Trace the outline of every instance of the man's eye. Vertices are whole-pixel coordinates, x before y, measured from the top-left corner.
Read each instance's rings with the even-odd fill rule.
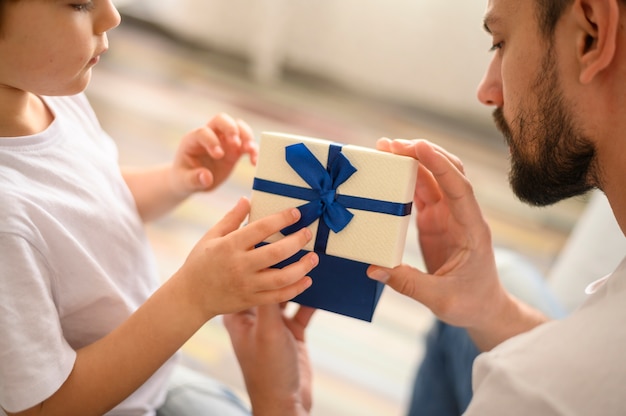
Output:
[[[81,3],[71,4],[71,7],[78,11],[84,12],[91,11],[94,7],[93,1],[87,1],[89,2]]]

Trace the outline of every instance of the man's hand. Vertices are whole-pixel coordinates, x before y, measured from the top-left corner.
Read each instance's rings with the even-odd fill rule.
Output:
[[[224,317],[224,323],[230,335],[232,343],[243,373],[255,416],[272,415],[308,415],[312,404],[311,392],[312,374],[305,343],[305,330],[314,312],[312,308],[301,306],[292,317],[285,316],[284,305],[267,305]]]
[[[402,265],[392,269],[369,266],[368,275],[427,306],[440,319],[452,325],[468,328],[479,348],[485,350],[490,349],[507,338],[529,329],[545,321],[545,317],[514,299],[504,289],[499,281],[489,227],[480,209],[471,185],[465,175],[462,163],[458,158],[440,147],[424,140],[413,141],[381,139],[377,144],[378,149],[416,158],[420,163],[414,197],[414,203],[417,209],[417,227],[420,244],[427,270],[421,271],[409,265]]]

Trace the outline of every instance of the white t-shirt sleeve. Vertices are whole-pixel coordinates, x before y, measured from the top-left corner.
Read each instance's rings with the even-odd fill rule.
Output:
[[[518,374],[514,369],[502,364],[498,359],[485,360],[483,356],[480,361],[474,368],[474,387],[475,393],[469,407],[464,415],[469,416],[479,415],[484,416],[500,415],[517,416],[540,415],[544,416],[557,415],[565,415],[562,409],[558,409],[559,405],[558,401],[553,402],[548,392],[543,384],[535,382],[524,374]]]
[[[55,305],[50,283],[51,275],[49,268],[36,248],[23,238],[3,232],[0,236],[0,251],[11,254],[22,261],[16,262],[0,262],[0,327],[2,331],[0,337],[0,380],[0,400],[8,412],[19,411],[41,402],[53,394],[69,376],[74,364],[76,353],[67,343],[64,338]]]
[[[595,283],[593,292],[582,306],[564,319],[548,322],[504,342],[489,352],[482,354],[475,360],[473,370],[473,399],[466,412],[466,416],[493,416],[498,415],[585,416],[589,415],[618,416],[626,415],[626,399],[623,393],[626,385],[626,362],[623,357],[626,344],[626,310],[624,303],[626,292],[626,259],[611,276]]]

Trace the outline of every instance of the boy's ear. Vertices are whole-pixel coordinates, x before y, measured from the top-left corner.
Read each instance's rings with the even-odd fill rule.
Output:
[[[589,83],[602,71],[608,67],[615,57],[620,17],[619,0],[575,0],[571,12],[577,26],[576,43],[576,56],[580,66],[579,79],[581,83]]]

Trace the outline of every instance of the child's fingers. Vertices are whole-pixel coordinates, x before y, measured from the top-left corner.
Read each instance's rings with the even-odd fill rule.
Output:
[[[225,151],[221,144],[217,133],[207,126],[199,128],[196,132],[199,144],[208,154],[208,155],[214,159],[221,159],[225,155]]]
[[[214,117],[209,121],[208,126],[226,141],[229,145],[241,146],[241,141],[238,123],[229,115],[225,113],[220,113]]]
[[[251,128],[244,120],[238,119],[237,118],[236,122],[238,130],[238,133],[243,144],[244,143],[254,142],[254,136],[253,132]]]
[[[304,247],[311,239],[312,235],[309,229],[305,228],[299,231],[270,244],[265,245],[256,249],[249,253],[249,260],[252,267],[258,270],[270,267],[282,261],[291,257],[301,251]]]
[[[238,231],[236,236],[239,240],[239,246],[251,248],[288,226],[293,224],[300,219],[301,215],[300,211],[296,208],[290,208],[267,216],[250,223],[245,227]]]
[[[243,151],[249,155],[250,161],[253,165],[256,165],[258,157],[258,146],[256,142],[251,128],[245,121],[238,119],[237,122],[239,130],[239,134],[241,141],[241,146]]]
[[[310,252],[297,261],[282,268],[271,268],[270,266],[261,273],[262,278],[258,280],[255,287],[257,291],[270,291],[290,286],[307,274],[319,264],[319,258],[316,253]]]
[[[250,210],[250,203],[246,197],[242,197],[230,211],[215,225],[206,233],[209,238],[221,237],[231,233],[239,228],[247,216]]]
[[[214,182],[214,178],[213,174],[209,169],[202,167],[198,168],[183,172],[183,182],[187,189],[194,191],[203,191],[208,189],[212,186]]]
[[[313,283],[311,278],[308,276],[304,276],[300,275],[292,284],[261,292],[257,292],[257,296],[258,304],[275,304],[288,301],[294,298],[310,287]]]

